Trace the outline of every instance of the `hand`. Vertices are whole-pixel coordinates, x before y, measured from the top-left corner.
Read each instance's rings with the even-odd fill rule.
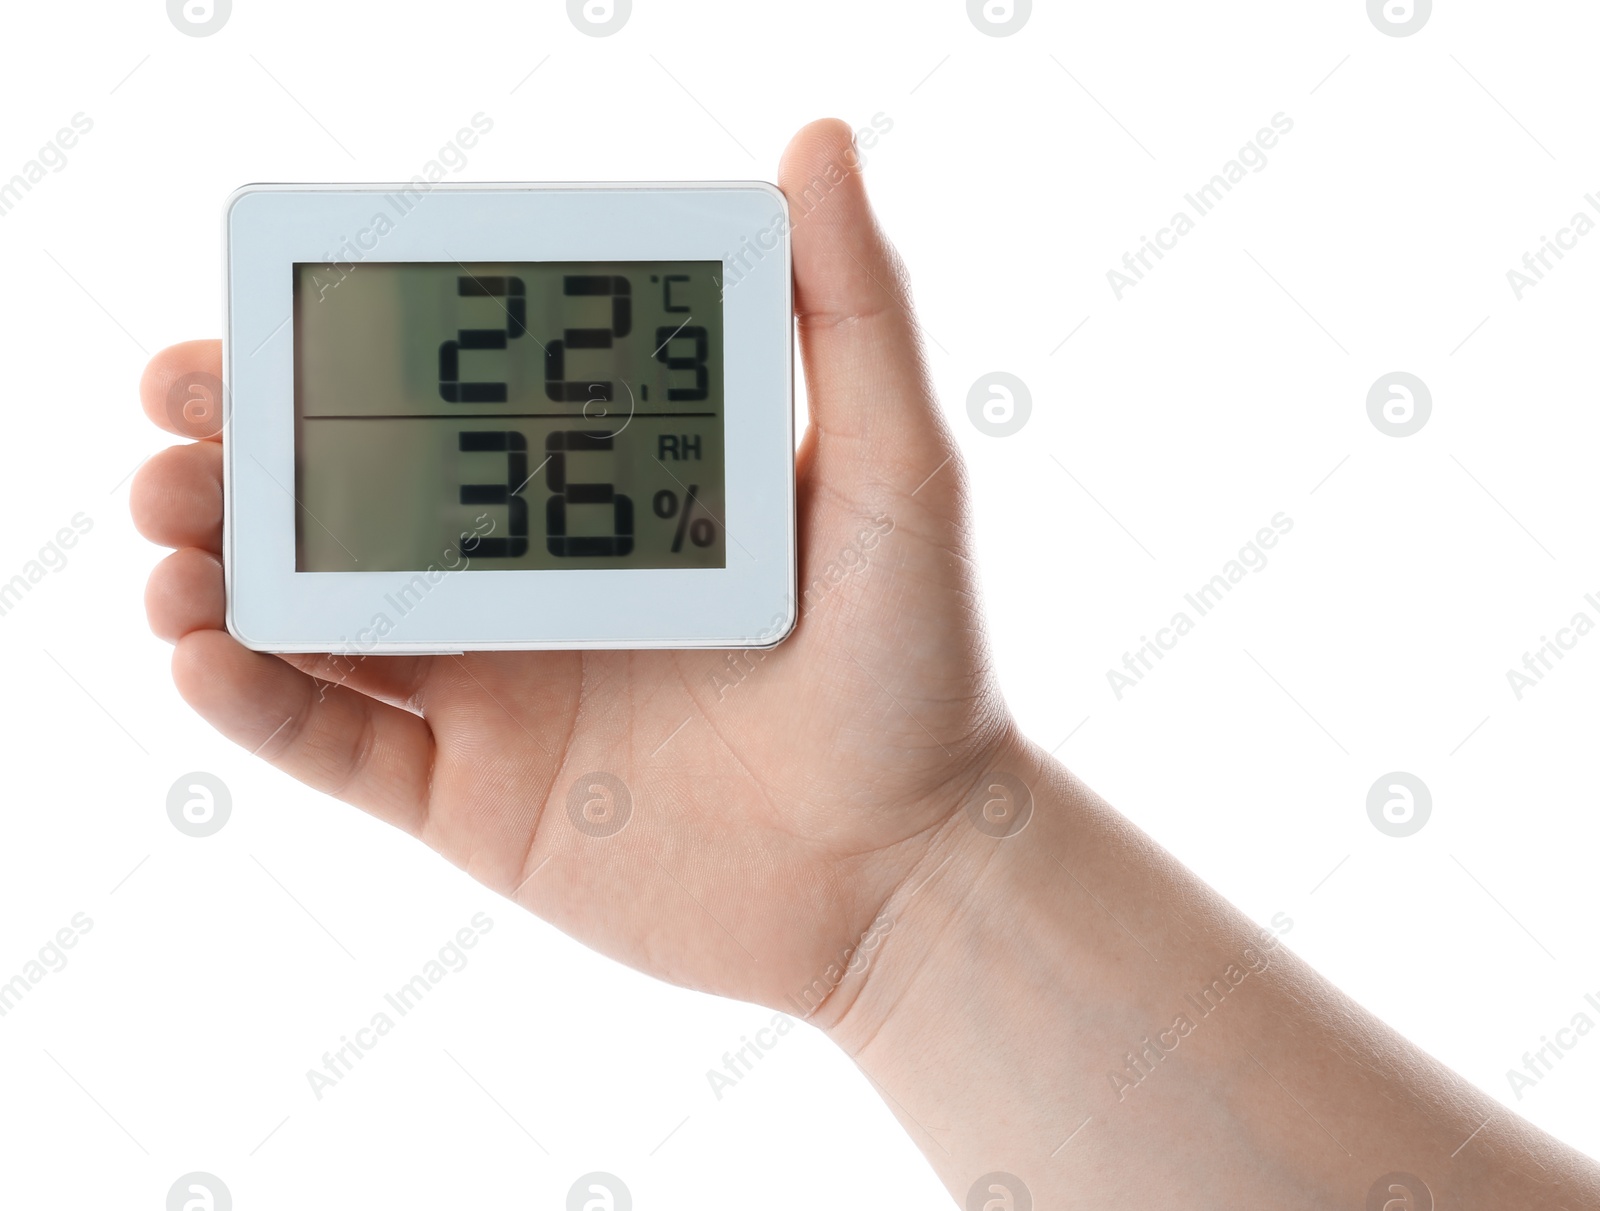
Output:
[[[142,467],[132,489],[132,515],[146,538],[177,550],[155,568],[146,593],[151,629],[174,644],[173,675],[181,695],[223,734],[300,780],[416,835],[464,869],[586,943],[656,976],[696,988],[805,1012],[827,999],[847,958],[943,824],[950,823],[1013,729],[987,666],[967,539],[962,468],[928,380],[902,267],[872,218],[846,125],[826,120],[802,129],[783,156],[779,183],[791,201],[796,306],[812,422],[798,456],[801,615],[796,633],[773,652],[694,651],[478,653],[461,656],[276,656],[247,651],[224,630],[220,442],[171,447]],[[168,348],[152,360],[141,383],[145,411],[165,428],[168,387],[186,372],[222,373],[219,341],[195,341]],[[632,818],[615,836],[593,837],[569,818],[569,791],[586,801],[591,772],[617,776],[631,792]]]
[[[803,129],[785,155],[779,179],[793,206],[797,310],[813,423],[799,452],[801,614],[797,632],[774,652],[482,653],[455,658],[274,656],[246,651],[222,629],[221,448],[208,440],[154,457],[134,481],[133,512],[143,534],[178,551],[155,569],[146,598],[154,631],[173,642],[178,690],[223,733],[304,781],[414,833],[476,876],[599,949],[665,979],[810,1015],[872,1078],[960,1203],[1025,1188],[1039,1207],[1118,1199],[1136,1206],[1357,1206],[1403,1169],[1452,1206],[1600,1206],[1600,1167],[1534,1130],[1350,1002],[1016,733],[989,672],[967,543],[961,466],[931,393],[900,264],[873,223],[843,124],[825,121]],[[1027,785],[1034,808],[1026,833],[1000,839],[966,821],[964,805],[996,770]],[[569,792],[582,804],[595,771],[617,776],[630,788],[634,814],[621,832],[597,838],[568,816]],[[192,342],[158,354],[143,379],[145,410],[165,425],[167,389],[185,372],[221,373],[217,342]]]

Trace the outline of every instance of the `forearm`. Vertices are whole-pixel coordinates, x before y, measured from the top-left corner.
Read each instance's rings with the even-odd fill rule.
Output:
[[[961,811],[946,825],[884,909],[887,931],[870,961],[844,981],[820,1018],[876,1085],[962,1204],[979,1176],[1000,1171],[1022,1178],[1038,1208],[1119,1194],[1122,1206],[1362,1206],[1378,1178],[1399,1171],[1425,1180],[1437,1205],[1465,1208],[1600,1206],[1600,1177],[1593,1163],[1528,1126],[1349,1001],[1029,744],[1018,743],[996,765],[1031,787],[1032,815],[1023,831],[1008,837],[987,836]]]

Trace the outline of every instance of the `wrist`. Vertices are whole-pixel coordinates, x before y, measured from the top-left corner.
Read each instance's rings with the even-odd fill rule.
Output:
[[[1020,737],[1002,747],[880,912],[879,944],[848,985],[823,1028],[868,1076],[960,1201],[978,1175],[1015,1174],[1039,1198],[1081,1194],[1089,1171],[1113,1175],[1132,1162],[1142,1132],[1168,1129],[1145,1116],[1156,1099],[1120,1106],[1125,1095],[1109,1079],[1144,1042],[1145,1034],[1171,1024],[1173,1005],[1238,958],[1254,939],[1247,924],[1213,896],[1183,894],[1186,872],[1041,750]],[[1226,1036],[1216,1030],[1185,1048],[1184,1061],[1205,1062],[1216,1090],[1230,1090],[1237,1079],[1236,1057],[1218,1050]],[[1062,1149],[1093,1118],[1114,1130],[1085,1130],[1068,1157]],[[1005,799],[1027,815],[1007,822]],[[1171,1096],[1181,1082],[1169,1079],[1157,1098]],[[1251,990],[1265,992],[1264,976]]]
[[[993,763],[926,844],[910,872],[883,904],[876,946],[820,1025],[852,1057],[961,1203],[986,1206],[1009,1190],[1017,1206],[1075,1205],[1114,1190],[1142,1206],[1354,1205],[1384,1171],[1420,1173],[1440,1191],[1486,1193],[1495,1206],[1533,1205],[1534,1168],[1594,1177],[1582,1161],[1548,1152],[1513,1121],[1463,1155],[1461,1145],[1500,1109],[1349,1002],[1033,746],[1019,740],[995,749]],[[999,804],[987,829],[977,824],[1006,772],[1028,789],[1032,811],[1024,827],[1008,830]]]
[[[1082,1019],[1099,1015],[1088,990],[1117,989],[1127,955],[1082,902],[1093,903],[1072,882],[1076,873],[1099,892],[1098,880],[1079,868],[1083,838],[1097,832],[1095,817],[1106,810],[1053,759],[1014,731],[991,755],[879,914],[881,942],[838,994],[830,1021],[819,1023],[867,1076],[960,1202],[978,1174],[1022,1174],[1038,1199],[1045,1191],[1036,1168],[1084,1118],[1083,1102],[1099,1090],[1085,1064]]]
[[[1045,928],[1043,920],[1023,921],[1051,876],[1064,877],[1054,855],[1072,826],[1077,803],[1059,793],[1069,775],[1010,726],[951,789],[951,803],[940,825],[922,838],[918,852],[853,950],[836,988],[812,1016],[803,1004],[794,1005],[858,1062],[871,1042],[901,1036],[928,1038],[945,998],[933,990],[950,989],[975,977],[974,951],[990,952],[1001,936]]]

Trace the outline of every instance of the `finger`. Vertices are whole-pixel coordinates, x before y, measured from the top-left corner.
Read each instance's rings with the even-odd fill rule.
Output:
[[[130,510],[137,530],[153,543],[174,548],[197,547],[216,554],[221,552],[222,530],[222,450],[218,443],[205,441],[166,449],[151,458],[137,470],[130,491]]]
[[[346,688],[321,684],[275,657],[245,649],[223,631],[199,629],[179,639],[173,655],[173,678],[183,698],[220,732],[308,786],[351,803],[415,835],[421,832],[427,813],[427,796],[434,751],[432,731],[422,718]]]
[[[148,417],[161,428],[183,437],[219,441],[224,409],[221,342],[217,340],[196,340],[174,345],[160,351],[147,364],[140,383],[141,403]]]
[[[174,643],[195,630],[219,630],[223,627],[225,604],[223,569],[220,560],[211,552],[191,547],[176,551],[157,564],[147,583],[145,598],[147,615],[152,632],[161,638]]]
[[[831,118],[806,125],[791,141],[780,163],[779,183],[790,202],[796,309],[811,417],[825,436],[849,437],[880,458],[886,450],[907,451],[914,465],[926,469],[930,455],[935,463],[947,452],[946,433],[928,377],[903,265],[877,224],[869,203],[850,127]]]
[[[292,653],[279,657],[301,671],[323,682],[346,687],[406,709],[420,712],[424,706],[431,673],[435,666],[432,658],[425,656],[348,654],[342,653]]]

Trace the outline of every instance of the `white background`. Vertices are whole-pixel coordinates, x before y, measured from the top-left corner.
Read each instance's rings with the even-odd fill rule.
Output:
[[[973,471],[984,587],[1003,684],[1027,731],[1260,922],[1287,913],[1286,943],[1403,1032],[1544,1129],[1600,1155],[1600,1037],[1590,1035],[1518,1102],[1504,1074],[1597,995],[1594,749],[1600,636],[1590,636],[1519,702],[1505,674],[1600,589],[1592,542],[1597,232],[1518,302],[1505,275],[1600,190],[1590,94],[1600,11],[1577,0],[1517,6],[1457,0],[1410,38],[1381,35],[1359,1],[1047,5],[1010,38],[979,34],[958,0],[787,5],[641,0],[615,37],[585,37],[555,0],[415,4],[242,0],[215,36],[180,35],[157,0],[10,7],[0,88],[0,181],[82,111],[94,128],[0,223],[6,424],[1,581],[82,511],[94,528],[0,623],[8,694],[6,826],[0,848],[0,982],[81,911],[95,926],[0,1025],[0,1152],[6,1205],[159,1208],[178,1174],[214,1172],[243,1207],[562,1206],[572,1179],[592,1169],[623,1176],[639,1207],[947,1206],[945,1194],[864,1079],[809,1027],[796,1030],[719,1102],[704,1075],[772,1014],[668,988],[586,952],[390,829],[299,787],[213,735],[177,698],[142,613],[143,580],[158,556],[126,519],[127,476],[167,440],[139,412],[135,385],[148,352],[220,329],[220,203],[241,182],[406,179],[480,110],[495,122],[455,180],[772,178],[787,135],[813,116],[894,121],[867,161],[876,204],[910,267],[943,401]],[[316,1101],[304,1075],[481,910],[494,931],[343,1083]],[[1105,674],[1281,510],[1295,527],[1255,572],[1119,702]],[[1295,123],[1269,158],[1119,303],[1105,275],[1280,111]],[[192,769],[213,772],[232,788],[233,818],[216,837],[194,841],[166,820],[167,788]],[[1415,837],[1385,837],[1366,818],[1367,788],[1389,770],[1411,771],[1432,788],[1433,817]],[[1016,437],[988,438],[966,419],[967,388],[992,369],[1018,374],[1032,389],[1032,418]],[[1421,433],[1397,440],[1368,421],[1368,386],[1396,368],[1426,380],[1435,406]]]

